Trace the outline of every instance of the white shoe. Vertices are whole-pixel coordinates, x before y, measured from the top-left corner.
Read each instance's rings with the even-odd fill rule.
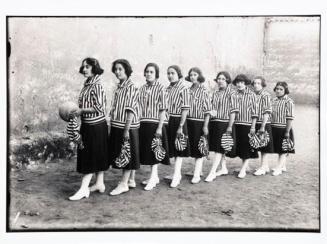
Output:
[[[105,191],[105,185],[100,185],[94,184],[93,186],[89,187],[90,192],[93,192],[97,191],[101,193],[104,193]]]
[[[216,173],[211,173],[206,177],[205,181],[207,182],[211,182],[216,179],[217,175]]]
[[[149,191],[156,187],[157,184],[159,184],[159,178],[154,180],[149,180],[147,184],[144,188],[144,190]]]
[[[118,185],[115,189],[110,192],[110,195],[118,195],[129,191],[129,188],[127,184],[118,184]]]
[[[194,175],[191,181],[192,184],[196,184],[200,182],[201,181],[201,177],[199,176],[195,177]]]
[[[143,184],[141,185],[147,185],[149,181],[149,179],[145,180],[144,179],[141,183]],[[155,181],[156,184],[158,184],[160,180],[158,179],[160,178],[156,178]],[[167,179],[169,179],[167,177],[164,178]],[[171,180],[172,180],[172,176],[171,178],[169,178]]]
[[[90,194],[90,191],[87,187],[86,190],[81,190],[77,191],[74,195],[69,197],[69,200],[74,201],[80,200],[84,198],[84,197],[87,198],[88,198]]]
[[[216,172],[216,176],[220,176],[227,175],[228,174],[228,170],[226,169],[220,169],[220,170]]]
[[[182,177],[180,176],[176,177],[175,176],[172,180],[171,185],[170,183],[170,187],[174,188],[178,186],[180,183]]]
[[[277,176],[281,174],[282,174],[283,171],[282,168],[277,168],[273,171],[272,175],[274,176]]]
[[[165,176],[164,179],[167,180],[171,180],[174,178],[172,176],[168,175],[169,176]],[[142,184],[146,185],[147,183],[147,181],[143,181]],[[145,184],[145,182],[146,182],[146,183]]]
[[[242,178],[241,179],[245,178],[246,174],[246,173],[245,169],[244,171],[240,171],[238,175],[238,178]]]
[[[265,175],[265,174],[270,172],[269,168],[261,167],[255,171],[254,174],[256,176]]]
[[[282,172],[286,172],[287,170],[285,165],[281,168]]]
[[[135,180],[129,180],[128,183],[128,187],[131,188],[136,188],[136,184]]]

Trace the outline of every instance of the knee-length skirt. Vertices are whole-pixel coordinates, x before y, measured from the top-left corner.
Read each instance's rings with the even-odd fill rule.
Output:
[[[226,131],[228,126],[228,122],[216,121],[210,121],[209,124],[209,150],[215,152],[223,154],[225,153],[224,149],[221,146],[221,140],[222,136]],[[234,141],[234,146],[233,146],[231,151],[227,153],[226,152],[226,156],[231,157],[236,157],[236,136],[235,127],[233,124],[232,131],[232,137]]]
[[[189,140],[190,148],[190,156],[194,158],[202,158],[203,156],[200,152],[198,148],[200,138],[203,134],[203,130],[202,130],[204,122],[204,121],[193,120],[191,119],[187,119],[187,124]]]
[[[140,127],[139,133],[140,151],[140,163],[143,165],[154,165],[160,163],[167,165],[170,165],[169,156],[168,140],[167,133],[167,125],[165,124],[163,125],[162,130],[162,138],[161,136],[162,143],[162,147],[166,150],[166,154],[163,160],[162,161],[158,161],[155,157],[153,152],[151,149],[151,144],[157,129],[158,125],[158,123],[152,122],[141,122]]]
[[[266,147],[259,148],[258,151],[265,153],[273,153],[274,151],[273,137],[272,132],[271,123],[270,125],[269,123],[265,125],[265,130],[269,135],[270,140],[269,141]],[[261,127],[261,123],[257,123],[256,126],[256,131],[258,131]]]
[[[124,129],[122,128],[112,127],[110,132],[109,141],[109,161],[111,165],[113,168],[129,170],[135,170],[140,168],[140,164],[139,143],[139,128],[131,129],[129,131],[130,143],[131,157],[130,161],[126,166],[122,168],[118,167],[115,163],[115,159],[119,156],[123,142],[123,135]]]
[[[180,122],[181,117],[170,116],[169,118],[168,127],[168,138],[169,152],[169,156],[170,158],[175,157],[189,157],[190,155],[190,147],[189,140],[187,140],[187,145],[186,149],[182,151],[178,151],[175,147],[176,132],[177,132]],[[187,122],[186,120],[183,126],[183,134],[186,136],[188,136]]]
[[[251,126],[249,125],[235,124],[236,142],[236,155],[242,159],[257,158],[258,158],[258,151],[252,148],[249,143],[249,139],[248,135],[250,131]]]
[[[108,127],[106,121],[104,121],[94,124],[82,123],[80,130],[81,135],[84,147],[83,149],[77,149],[77,172],[84,174],[95,173],[95,172],[104,171],[109,168],[108,151]]]
[[[285,137],[285,132],[286,128],[284,127],[278,127],[272,126],[272,134],[273,138],[274,150],[273,152],[275,153],[282,154],[286,152],[282,150],[282,142]],[[290,132],[290,137],[289,137],[293,142],[295,145],[293,129],[291,129]],[[292,151],[287,153],[295,153],[295,150]]]

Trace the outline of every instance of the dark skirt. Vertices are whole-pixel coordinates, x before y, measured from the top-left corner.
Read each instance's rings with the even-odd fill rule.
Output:
[[[258,151],[252,148],[249,143],[249,139],[248,135],[250,131],[251,126],[249,125],[245,125],[235,124],[236,142],[236,155],[242,159],[245,160],[245,159],[254,158],[258,158]]]
[[[209,124],[209,150],[212,151],[223,154],[225,153],[224,149],[221,146],[221,140],[222,136],[226,131],[228,126],[228,122],[214,121],[210,121]],[[235,127],[233,124],[232,131],[232,137],[234,140],[234,145],[231,151],[226,154],[226,156],[231,157],[236,157],[236,138]]]
[[[115,163],[115,159],[119,156],[123,142],[123,134],[124,130],[123,128],[111,127],[111,130],[109,140],[109,161],[113,168],[120,169],[131,170],[135,170],[140,168],[139,142],[139,129],[130,129],[129,132],[131,151],[131,159],[130,161],[125,167],[121,168],[117,167]]]
[[[198,148],[198,146],[200,138],[203,134],[203,130],[202,130],[204,122],[205,121],[200,121],[187,119],[187,124],[188,132],[190,147],[190,156],[193,158],[202,158],[203,156],[200,152]]]
[[[84,147],[83,149],[77,149],[77,172],[84,174],[95,173],[95,172],[104,171],[109,168],[108,151],[108,127],[106,121],[95,124],[90,124],[82,123],[80,131]]]
[[[140,135],[139,140],[141,146],[140,147],[140,161],[142,165],[154,165],[160,163],[167,165],[168,165],[170,164],[169,157],[168,140],[167,133],[167,125],[164,124],[162,128],[162,145],[166,152],[165,158],[161,161],[158,161],[155,157],[153,152],[151,149],[151,144],[158,126],[158,123],[150,122],[141,122],[139,132]]]
[[[188,139],[187,141],[187,147],[184,151],[180,151],[176,150],[175,145],[176,133],[178,129],[180,122],[181,117],[176,117],[170,116],[168,126],[168,138],[169,152],[169,156],[170,158],[177,157],[189,157],[190,155],[190,147]],[[183,131],[184,135],[188,136],[187,121],[186,121],[183,126]]]
[[[285,133],[285,126],[284,128],[272,126],[272,133],[273,139],[274,151],[272,152],[280,154],[286,153],[282,150],[282,142],[285,137],[284,135]],[[293,141],[294,145],[295,145],[293,129],[291,129],[290,132],[290,136],[289,138]],[[295,153],[295,150],[292,151],[288,153]]]
[[[266,147],[260,148],[257,150],[263,153],[274,153],[274,149],[273,138],[271,124],[266,124],[265,126],[265,130],[268,132],[270,140],[269,141]],[[256,126],[256,131],[258,131],[261,127],[261,123],[257,123]]]

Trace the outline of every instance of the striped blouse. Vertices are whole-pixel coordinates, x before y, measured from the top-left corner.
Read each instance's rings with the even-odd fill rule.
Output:
[[[139,91],[140,97],[140,121],[159,122],[159,112],[162,110],[168,110],[167,92],[164,86],[157,81],[155,81],[152,85],[146,84],[141,87]]]
[[[209,94],[205,87],[201,84],[200,85],[196,87],[192,87],[189,89],[190,93],[190,110],[188,115],[188,119],[194,120],[198,120],[203,121],[205,116],[205,114],[210,114],[211,108],[211,104]]]
[[[120,83],[114,93],[114,97],[112,103],[110,115],[111,119],[111,124],[113,127],[124,128],[126,123],[127,115],[126,111],[130,111],[134,113],[134,114],[130,128],[139,128],[139,91],[131,80],[129,78],[121,84]]]
[[[94,108],[96,112],[88,113],[83,113],[81,117],[82,123],[86,123],[93,124],[105,120],[106,102],[106,95],[104,90],[101,84],[101,76],[97,75],[92,78],[85,81],[84,86],[81,91],[78,100],[79,108]]]
[[[75,142],[77,142],[80,138],[81,136],[79,132],[79,126],[77,121],[77,117],[75,115],[73,118],[69,119],[67,126],[67,133],[69,137],[70,141]]]
[[[289,120],[293,120],[294,118],[294,103],[292,99],[286,95],[281,98],[277,98],[277,97],[272,100],[272,119],[271,124],[274,126],[282,127],[286,127],[286,121]]]
[[[182,109],[189,109],[190,107],[190,93],[188,88],[184,85],[182,80],[179,81],[173,84],[170,84],[167,89],[168,97],[168,110],[169,116],[181,116]]]
[[[264,114],[268,113],[270,115],[268,119],[267,123],[270,123],[271,121],[272,106],[271,101],[271,97],[270,93],[263,89],[257,94],[256,94],[258,110],[258,118],[257,122],[260,123],[264,120],[263,119]]]
[[[238,112],[237,100],[236,91],[232,89],[234,88],[230,85],[229,84],[225,90],[216,90],[213,94],[211,104],[212,102],[212,109],[216,111],[218,115],[214,117],[213,116],[212,121],[216,121],[227,122],[229,121],[230,114],[234,112]]]
[[[254,92],[252,91],[247,87],[242,91],[237,90],[236,92],[237,100],[237,104],[239,112],[236,114],[235,123],[236,124],[250,125],[252,122],[252,118],[257,117],[258,117],[258,107],[256,101],[256,96]]]

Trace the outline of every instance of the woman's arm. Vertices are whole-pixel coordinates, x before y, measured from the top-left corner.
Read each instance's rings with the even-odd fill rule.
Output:
[[[259,130],[259,132],[264,132],[265,130],[265,126],[269,118],[269,113],[264,113],[263,118],[263,120],[261,126]]]
[[[130,126],[134,117],[134,113],[132,111],[128,110],[126,110],[127,116],[127,117],[124,129],[123,135],[124,139],[129,139],[129,132]]]
[[[227,126],[226,133],[232,133],[232,127],[234,123],[236,115],[236,112],[232,112],[229,117],[228,128]]]
[[[181,117],[180,122],[178,129],[176,133],[178,134],[182,134],[183,130],[182,131],[183,127],[183,126],[186,120],[189,110],[190,109],[182,109]]]
[[[289,138],[290,131],[292,127],[292,121],[294,120],[290,119],[287,119],[286,122],[285,137],[285,138]]]
[[[205,116],[203,127],[203,130],[202,128],[204,136],[207,136],[209,133],[208,128],[210,117],[210,113],[206,113]]]
[[[157,135],[161,136],[162,134],[162,129],[165,118],[165,114],[166,110],[160,110],[159,113],[159,122],[156,132]]]

